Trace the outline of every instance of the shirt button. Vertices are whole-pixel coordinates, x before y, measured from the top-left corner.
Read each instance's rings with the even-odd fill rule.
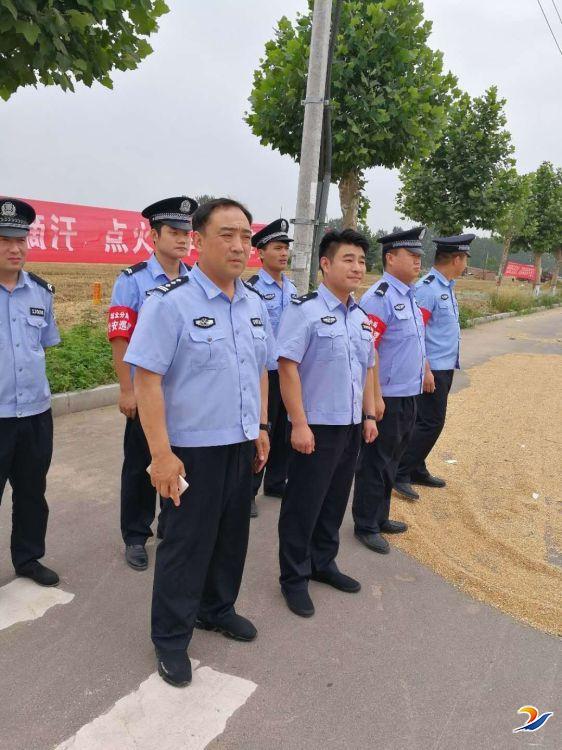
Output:
[[[239,361],[243,364],[245,361],[245,359],[243,358]]]
[[[16,318],[14,316],[12,319],[13,322],[16,322]]]
[[[20,344],[18,343],[16,343],[16,347],[18,347],[19,349]]]
[[[212,340],[212,337],[208,337],[207,340],[208,342],[212,342],[213,338]]]
[[[22,392],[19,392],[18,395],[20,397],[22,397],[23,393],[22,395]]]
[[[20,367],[19,370],[19,372],[22,372],[23,370],[24,369]]]

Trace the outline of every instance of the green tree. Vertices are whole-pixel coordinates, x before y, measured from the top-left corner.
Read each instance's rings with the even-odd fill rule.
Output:
[[[42,84],[59,86],[64,90],[74,91],[75,81],[91,86],[95,80],[112,89],[111,71],[116,70],[134,70],[142,60],[153,51],[145,38],[157,30],[157,18],[169,10],[164,0],[10,0],[0,0],[0,97],[6,100],[22,86]]]
[[[490,200],[490,191],[496,179],[513,166],[511,138],[506,128],[505,100],[499,99],[496,87],[490,87],[482,97],[472,98],[464,92],[449,109],[446,126],[437,149],[430,155],[407,165],[400,171],[403,184],[396,204],[406,217],[434,227],[441,233],[447,235],[458,233],[468,226],[493,230],[501,203]]]
[[[375,234],[367,224],[359,222],[357,230],[365,236],[369,242],[369,250],[366,256],[366,261],[367,271],[382,271],[382,260],[380,251],[381,247],[378,242],[378,238],[386,234],[385,230],[379,230]],[[335,219],[328,219],[327,224],[326,231],[333,230],[341,231],[345,227],[342,217]]]
[[[532,175],[519,175],[514,168],[501,172],[493,182],[488,191],[488,198],[496,205],[493,235],[502,241],[502,255],[497,267],[498,271],[496,280],[497,286],[501,285],[503,276],[510,252],[517,249],[517,240],[529,222],[529,203],[532,181]]]
[[[396,168],[404,162],[428,155],[439,138],[456,80],[451,74],[443,74],[442,54],[426,45],[433,25],[424,19],[422,0],[344,0],[335,51],[332,78],[333,180],[338,183],[344,225],[356,227],[365,183],[364,170],[377,166]],[[254,74],[253,89],[250,98],[251,110],[244,119],[263,145],[268,145],[297,160],[300,154],[304,112],[302,104],[305,94],[312,19],[312,0],[309,0],[309,13],[298,15],[294,24],[285,17],[278,22],[274,39],[266,43],[264,56]]]

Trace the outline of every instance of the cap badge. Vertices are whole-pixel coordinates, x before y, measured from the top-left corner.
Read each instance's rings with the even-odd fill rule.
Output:
[[[5,217],[14,217],[16,214],[16,208],[14,204],[10,201],[5,201],[0,208],[0,213]]]
[[[284,218],[281,222],[281,229],[283,232],[287,232],[288,228],[288,223]]]
[[[181,203],[179,208],[180,212],[185,213],[189,213],[191,209],[191,204],[189,200],[183,200]]]

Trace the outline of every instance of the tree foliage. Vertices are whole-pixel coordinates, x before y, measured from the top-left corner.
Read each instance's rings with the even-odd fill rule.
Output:
[[[74,91],[75,81],[91,86],[95,80],[112,89],[112,69],[125,70],[135,69],[142,60],[153,51],[145,38],[157,30],[157,19],[169,10],[164,0],[0,0],[0,97],[6,100],[21,86],[42,84],[59,86],[64,90]]]
[[[451,74],[443,74],[442,54],[427,45],[432,24],[424,19],[422,0],[344,0],[332,71],[333,180],[339,183],[344,222],[347,226],[356,223],[365,170],[374,166],[398,167],[406,160],[414,160],[430,154],[440,134],[456,80]],[[304,112],[302,101],[305,97],[313,2],[309,0],[309,13],[298,15],[294,24],[284,16],[278,23],[273,40],[266,43],[264,56],[254,74],[253,89],[250,98],[251,110],[244,118],[260,141],[298,160],[300,153]]]
[[[468,226],[492,230],[506,203],[510,202],[513,183],[511,169],[513,165],[511,137],[505,126],[504,100],[499,98],[495,87],[490,87],[482,97],[472,98],[464,92],[449,109],[447,121],[439,146],[431,155],[409,164],[400,171],[403,185],[398,197],[398,208],[410,219],[436,227],[440,233],[448,235],[458,233]]]

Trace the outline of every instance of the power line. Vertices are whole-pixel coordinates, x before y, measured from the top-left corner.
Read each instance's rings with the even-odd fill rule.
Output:
[[[562,23],[562,17],[558,8],[556,4],[555,0],[552,0],[552,3],[556,12],[557,15],[561,23]]]
[[[562,49],[559,44],[550,23],[542,5],[541,0],[536,0],[541,10],[547,25],[549,29],[558,50],[562,56]]]

